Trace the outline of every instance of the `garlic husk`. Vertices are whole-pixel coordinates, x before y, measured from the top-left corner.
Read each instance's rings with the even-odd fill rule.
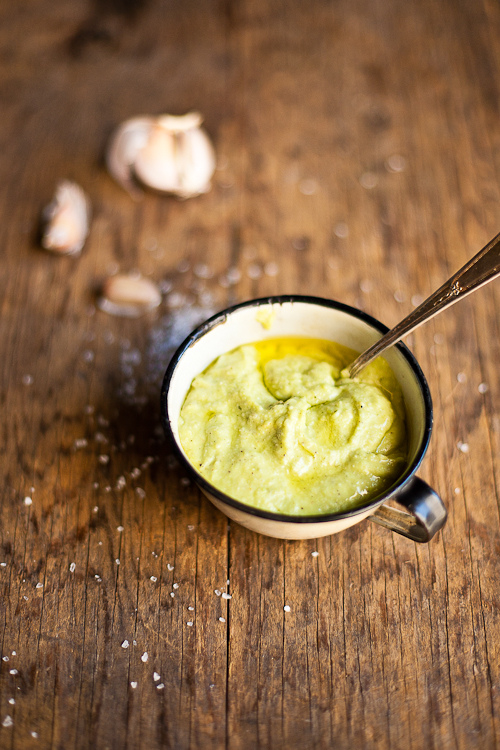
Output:
[[[106,163],[111,176],[127,191],[132,198],[136,199],[142,195],[142,191],[138,187],[133,177],[133,165],[140,150],[147,144],[152,126],[152,117],[142,116],[126,120],[113,132],[106,154]]]
[[[108,278],[104,283],[98,303],[99,308],[105,312],[117,316],[134,318],[139,317],[160,305],[162,298],[159,289],[153,282],[138,275],[126,274],[118,274]]]
[[[90,201],[81,187],[73,182],[64,180],[57,185],[55,195],[52,201],[43,211],[44,227],[41,243],[44,248],[58,254],[76,255],[80,253],[83,247],[89,231],[90,219]]]
[[[211,180],[216,164],[215,151],[210,139],[205,131],[201,128],[202,116],[195,111],[182,116],[164,115],[157,117],[138,117],[124,122],[113,134],[107,154],[108,169],[117,182],[134,198],[141,194],[133,177],[141,184],[152,189],[185,198],[196,196],[209,191],[211,186]]]

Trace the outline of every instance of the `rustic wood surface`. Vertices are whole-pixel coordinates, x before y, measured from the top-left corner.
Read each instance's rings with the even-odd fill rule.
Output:
[[[500,748],[499,446],[500,284],[495,282],[426,325],[409,342],[428,379],[434,400],[435,428],[421,474],[442,496],[449,510],[449,524],[429,545],[417,545],[367,521],[337,536],[304,543],[266,539],[226,521],[185,477],[162,438],[158,409],[160,381],[173,348],[201,318],[236,301],[277,293],[303,293],[336,298],[393,325],[500,230],[500,7],[492,0],[348,0],[270,1],[123,0],[31,0],[0,7],[0,168],[1,306],[0,747],[5,749],[266,748]],[[136,204],[107,175],[102,159],[110,131],[124,119],[141,113],[182,112],[199,109],[217,148],[218,166],[210,194],[183,202],[150,193]],[[39,216],[61,178],[75,179],[88,192],[94,209],[90,236],[80,258],[54,257],[38,247]],[[111,317],[96,308],[96,291],[106,276],[117,271],[139,270],[163,286],[164,300],[158,312],[136,320]]]

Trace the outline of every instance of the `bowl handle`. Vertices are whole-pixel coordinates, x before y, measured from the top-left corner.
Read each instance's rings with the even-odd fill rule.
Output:
[[[432,538],[445,524],[447,517],[447,511],[441,499],[433,489],[418,477],[413,477],[402,490],[395,495],[397,502],[407,508],[407,512],[383,504],[369,517],[372,521],[420,543],[429,542]]]

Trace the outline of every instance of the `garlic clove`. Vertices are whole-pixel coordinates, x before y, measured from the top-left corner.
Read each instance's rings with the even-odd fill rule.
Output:
[[[106,159],[108,170],[117,183],[121,186],[136,200],[143,194],[133,179],[133,166],[138,154],[146,145],[155,119],[145,116],[128,119],[120,125],[113,133],[107,150]]]
[[[159,306],[162,298],[159,289],[153,282],[138,275],[126,274],[118,274],[108,278],[103,286],[101,296],[98,301],[99,308],[105,312],[118,316],[134,318],[142,315]]]
[[[135,175],[145,185],[156,190],[174,194],[182,198],[194,197],[210,190],[210,182],[216,166],[215,150],[206,132],[200,126],[203,118],[197,113],[190,113],[180,117],[167,115],[156,118],[146,145],[138,151],[134,164]]]
[[[73,182],[64,180],[57,185],[55,195],[52,201],[43,211],[43,218],[45,224],[41,243],[44,248],[58,254],[76,255],[80,253],[82,249],[89,231],[90,213],[90,201],[80,186]]]

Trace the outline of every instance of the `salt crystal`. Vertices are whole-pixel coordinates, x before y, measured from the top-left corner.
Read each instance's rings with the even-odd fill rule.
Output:
[[[124,640],[121,645],[122,648],[127,649],[129,646],[129,642],[128,640]]]
[[[130,684],[133,689],[136,689],[138,684],[136,681],[131,681]]]
[[[303,179],[299,184],[299,191],[304,195],[312,195],[316,193],[318,188],[318,184],[316,180],[312,179]]]
[[[259,279],[262,275],[262,270],[259,264],[255,263],[253,263],[248,267],[247,271],[247,275],[250,279],[255,280]]]
[[[175,597],[175,593],[172,591],[171,593],[170,591],[170,595],[173,599]]]
[[[37,583],[35,588],[38,589],[44,588],[43,587],[43,583],[39,582]]]
[[[318,557],[319,556],[319,552],[318,551],[314,551],[310,554],[314,557]]]
[[[9,657],[8,656],[4,656],[3,658],[2,656],[2,660],[6,662],[10,661],[9,660]]]
[[[221,596],[221,591],[217,589],[215,589],[214,592],[217,596]]]
[[[22,377],[22,381],[23,385],[28,386],[32,385],[33,383],[33,378],[31,375],[27,374]]]
[[[347,224],[344,222],[338,222],[335,226],[333,231],[335,235],[339,238],[346,238],[349,234],[349,230]]]
[[[10,715],[6,715],[6,716],[2,722],[2,726],[5,728],[9,728],[9,727],[13,726],[13,720]]]
[[[120,525],[120,526],[117,527],[117,531],[120,533],[124,531],[124,527]]]
[[[89,363],[93,361],[95,357],[95,353],[91,350],[87,350],[83,352],[83,358],[85,362]]]
[[[173,583],[173,587],[174,589],[178,589],[179,588],[179,584],[177,583]]]
[[[2,567],[6,567],[7,565],[7,563],[5,562],[0,562],[0,566]]]
[[[479,393],[483,394],[485,393],[489,390],[489,386],[485,383],[480,383],[478,387],[478,389]]]
[[[218,618],[220,622],[225,623],[226,621],[224,617],[220,617]]]
[[[32,737],[36,739],[37,739],[39,735],[38,734],[36,731],[32,731],[31,734]]]
[[[188,621],[187,624],[187,626],[192,627],[193,625],[193,621]]]
[[[101,454],[98,458],[98,462],[104,465],[108,464],[110,459],[109,455]]]
[[[15,705],[15,699],[13,698],[11,698],[7,701],[10,703],[8,704]]]
[[[190,523],[187,527],[189,531],[190,531],[194,530],[195,526],[191,524]]]
[[[69,567],[70,572],[73,573],[75,571],[76,567],[76,563],[74,562],[72,562]]]
[[[285,612],[290,612],[291,610],[290,606],[289,605],[285,605],[283,609],[284,609]]]
[[[406,301],[406,297],[405,293],[401,290],[396,290],[394,294],[394,298],[398,303],[402,303]]]
[[[279,272],[279,268],[277,263],[273,262],[269,262],[265,264],[264,268],[264,272],[266,276],[273,277],[277,276]]]
[[[136,494],[141,498],[145,498],[146,497],[146,493],[143,488],[137,487],[135,490]]]
[[[148,660],[148,652],[144,652],[141,657],[141,661],[144,663],[146,663]]]
[[[371,292],[373,288],[373,284],[371,280],[367,279],[361,281],[359,285],[360,289],[363,293],[367,293]]]
[[[467,381],[467,377],[465,373],[461,372],[457,374],[456,378],[459,383],[464,383]]]
[[[192,606],[188,606],[188,611],[194,611],[194,607]]]
[[[398,154],[395,154],[388,157],[385,164],[387,171],[395,173],[404,171],[406,165],[406,161],[404,157]]]
[[[376,174],[372,172],[365,172],[360,176],[359,181],[362,187],[366,189],[373,189],[378,183],[378,178]]]
[[[237,267],[232,267],[228,269],[226,276],[227,280],[230,285],[233,285],[237,283],[241,280],[241,272]]]
[[[31,497],[25,497],[24,499],[24,503],[27,507],[28,506],[32,505],[32,501],[33,502]]]
[[[230,594],[223,592],[222,594],[222,598],[226,600],[228,600],[232,599],[232,596]]]
[[[167,568],[169,571],[173,571],[174,570],[174,566],[169,563],[167,564]]]
[[[424,297],[422,295],[416,294],[411,297],[411,302],[414,307],[418,307],[424,301]]]
[[[18,674],[18,670],[16,669],[11,669],[9,673],[14,676]]]
[[[151,575],[150,580],[155,583],[158,580],[156,576],[152,576]]]
[[[158,682],[160,679],[160,674],[159,674],[155,671],[153,674],[153,678],[155,682]]]
[[[461,491],[460,487],[456,487],[454,490],[454,492],[457,496],[458,495],[462,492]]]
[[[458,441],[457,446],[460,451],[464,453],[468,453],[469,451],[469,444],[461,441]]]
[[[118,558],[115,559],[115,564],[118,565],[120,565],[120,559]]]
[[[161,683],[157,685],[157,690],[161,690],[165,687],[163,683]]]

